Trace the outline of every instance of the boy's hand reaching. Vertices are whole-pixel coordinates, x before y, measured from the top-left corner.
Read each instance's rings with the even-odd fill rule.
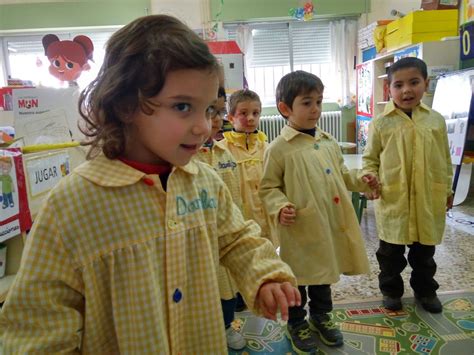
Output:
[[[367,174],[362,177],[362,181],[368,185],[371,189],[373,191],[364,194],[368,200],[372,200],[377,199],[380,197],[381,184],[379,183],[378,179],[375,175],[371,174]]]
[[[289,205],[284,207],[280,210],[279,217],[279,223],[285,226],[289,226],[295,222],[296,215],[296,211],[294,207],[295,206]]]
[[[454,194],[452,194],[447,198],[447,202],[446,209],[448,210],[452,209],[453,205],[454,198]]]
[[[293,287],[289,282],[277,283],[279,282],[268,282],[261,286],[257,294],[257,304],[263,312],[264,317],[275,321],[277,320],[276,316],[278,309],[280,309],[282,318],[284,321],[288,321],[288,307],[299,306],[301,305],[301,296],[297,288]]]

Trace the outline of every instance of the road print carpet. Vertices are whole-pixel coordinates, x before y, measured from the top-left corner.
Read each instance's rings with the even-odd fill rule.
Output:
[[[432,314],[427,312],[412,298],[403,298],[403,311],[393,312],[389,311],[381,306],[381,300],[351,303],[335,304],[332,314],[332,318],[342,331],[344,335],[344,346],[337,348],[329,348],[320,342],[318,350],[313,354],[385,354],[390,355],[403,354],[474,355],[474,291],[462,291],[442,294],[438,295],[444,306],[443,314]],[[275,322],[257,317],[246,311],[237,313],[233,326],[241,331],[247,341],[247,347],[240,351],[229,350],[230,355],[279,354],[290,355],[295,353],[285,335],[285,325],[281,322]]]

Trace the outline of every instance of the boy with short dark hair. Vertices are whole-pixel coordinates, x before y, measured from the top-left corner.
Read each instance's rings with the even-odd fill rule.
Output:
[[[427,68],[422,60],[415,58],[403,58],[393,64],[389,69],[388,76],[392,100],[387,104],[383,113],[370,123],[368,143],[363,158],[363,171],[377,175],[382,185],[380,200],[375,203],[376,219],[380,245],[376,254],[380,266],[379,286],[383,295],[383,306],[394,311],[402,309],[401,298],[404,292],[404,287],[401,273],[407,264],[407,260],[404,255],[406,245],[409,249],[408,260],[412,268],[410,283],[415,293],[415,297],[428,312],[437,313],[442,312],[442,305],[436,294],[439,285],[435,280],[436,264],[433,258],[436,245],[441,243],[444,231],[446,209],[452,208],[453,194],[451,189],[452,171],[445,119],[441,115],[421,102],[424,93],[428,87]]]
[[[316,350],[316,335],[312,332],[317,332],[324,343],[330,346],[339,346],[343,344],[343,336],[335,324],[331,321],[332,301],[330,285],[338,281],[340,274],[352,275],[368,273],[369,266],[359,225],[348,191],[369,191],[367,183],[376,190],[378,183],[370,174],[358,179],[359,171],[346,169],[340,147],[332,136],[318,128],[317,124],[321,114],[324,85],[316,75],[302,71],[296,71],[284,76],[277,86],[276,97],[278,110],[288,121],[288,125],[283,128],[280,135],[269,145],[264,158],[264,172],[259,193],[269,215],[276,222],[280,246],[280,256],[292,269],[297,279],[302,299],[300,306],[290,308],[287,330],[287,336],[297,354]],[[308,297],[310,318],[306,320],[305,304]]]

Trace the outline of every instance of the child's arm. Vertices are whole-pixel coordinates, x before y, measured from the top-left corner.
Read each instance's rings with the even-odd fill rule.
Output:
[[[449,145],[446,125],[442,125],[444,133],[443,136],[443,143],[445,153],[447,169],[447,201],[446,206],[447,210],[451,209],[453,206],[454,197],[454,193],[452,189],[452,185],[453,171],[450,151],[449,149]]]
[[[369,131],[368,135],[367,144],[362,157],[362,175],[371,174],[377,177],[379,176],[380,156],[382,149],[380,135],[377,128],[375,126],[373,121],[369,125]]]
[[[284,171],[283,167],[275,160],[274,160],[270,150],[266,150],[264,157],[264,169],[259,191],[259,195],[268,214],[274,220],[283,225],[290,225],[294,222],[296,215],[296,211],[294,206],[283,192],[284,188],[284,183],[283,179]]]
[[[277,308],[281,310],[282,316],[286,317],[289,304],[299,304],[299,295],[296,288],[296,280],[289,266],[280,259],[270,241],[265,238],[261,238],[259,226],[252,220],[244,221],[242,214],[236,205],[232,203],[230,193],[227,188],[223,187],[219,199],[219,207],[217,224],[221,263],[228,268],[246,302],[251,309],[270,318],[275,319]]]
[[[62,245],[51,206],[47,206],[37,217],[32,230],[27,238],[20,269],[9,292],[1,313],[0,322],[3,327],[2,343],[4,352],[17,354],[32,353],[40,353],[79,352],[83,328],[83,311],[84,307],[83,284],[80,274],[73,266],[69,255]]]

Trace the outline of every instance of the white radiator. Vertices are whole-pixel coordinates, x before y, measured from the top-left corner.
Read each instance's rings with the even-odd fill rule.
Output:
[[[324,111],[321,116],[318,125],[321,129],[331,134],[338,142],[342,141],[342,132],[341,111]],[[261,116],[260,119],[259,129],[263,131],[267,135],[269,143],[278,136],[283,126],[286,125],[287,120],[279,115],[272,115],[270,116]]]

